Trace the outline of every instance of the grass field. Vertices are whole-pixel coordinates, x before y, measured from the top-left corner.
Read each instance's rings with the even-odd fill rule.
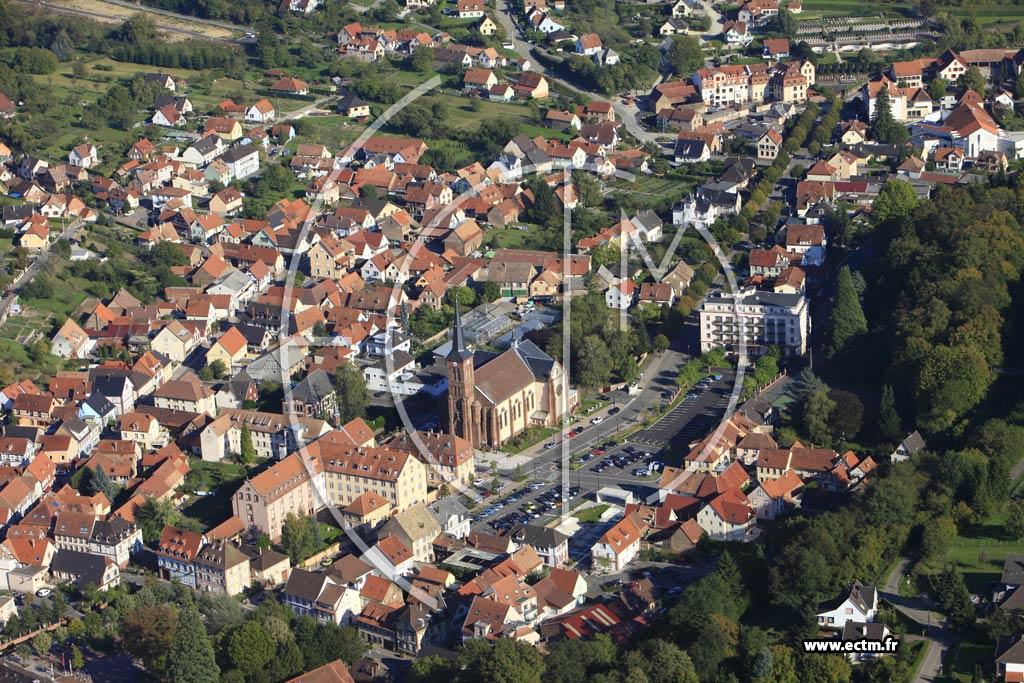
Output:
[[[51,0],[54,4],[98,14],[108,18],[104,19],[94,15],[90,20],[118,24],[134,14],[145,11],[146,7],[131,8],[104,2],[100,0]],[[175,29],[199,33],[208,38],[216,39],[235,38],[241,33],[201,23],[154,13],[148,13],[159,29]],[[173,41],[186,39],[188,35],[173,31],[166,31],[166,38]]]
[[[190,472],[183,487],[187,494],[193,496],[193,500],[181,510],[183,514],[198,521],[204,529],[208,529],[224,521],[231,513],[231,495],[248,475],[246,466],[227,462],[214,463],[196,459],[190,459]],[[198,496],[193,495],[196,490],[215,493],[218,495]]]
[[[582,523],[595,522],[600,521],[602,514],[611,507],[606,504],[600,504],[577,511],[572,515]]]
[[[990,584],[999,579],[1006,556],[1011,553],[1024,553],[1024,541],[1013,538],[1005,528],[1006,514],[998,514],[982,524],[970,525],[953,541],[945,557],[940,560],[924,564],[922,568],[925,574],[941,572],[945,566],[949,565],[961,572],[969,589],[974,593],[985,594],[989,592]]]

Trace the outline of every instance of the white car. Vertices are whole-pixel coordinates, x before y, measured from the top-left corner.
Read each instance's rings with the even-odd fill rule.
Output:
[[[47,597],[52,593],[51,589],[47,588],[41,588],[35,593],[39,597],[43,597],[43,598]]]
[[[595,417],[590,420],[591,424],[596,425],[601,424],[604,420],[605,419],[601,416],[596,416],[598,417]]]

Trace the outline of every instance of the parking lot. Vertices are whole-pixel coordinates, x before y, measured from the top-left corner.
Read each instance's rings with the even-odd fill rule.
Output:
[[[663,448],[673,444],[685,444],[704,435],[721,419],[728,404],[735,374],[732,370],[717,375],[722,378],[710,382],[703,388],[695,388],[677,405],[649,428],[637,432],[628,438],[631,443],[657,448]]]
[[[571,502],[580,495],[581,490],[579,486],[563,489],[562,485],[551,486],[545,482],[535,482],[524,489],[495,501],[490,506],[473,517],[473,522],[478,528],[487,527],[495,531],[506,531],[517,525],[533,522],[546,516],[558,513],[563,502]]]

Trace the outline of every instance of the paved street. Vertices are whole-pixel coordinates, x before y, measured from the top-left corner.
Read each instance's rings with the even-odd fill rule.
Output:
[[[889,576],[880,595],[900,612],[925,628],[925,638],[928,642],[928,649],[914,678],[914,683],[933,683],[939,679],[943,659],[947,653],[957,642],[957,637],[946,628],[947,624],[945,616],[933,610],[934,605],[930,599],[920,598],[907,598],[900,595],[900,586],[907,575],[912,562],[910,558],[904,557]]]

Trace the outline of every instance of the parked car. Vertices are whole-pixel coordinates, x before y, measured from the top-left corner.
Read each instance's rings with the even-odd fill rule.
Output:
[[[605,419],[601,416],[596,416],[590,420],[591,424],[596,425],[601,424],[604,420]]]

